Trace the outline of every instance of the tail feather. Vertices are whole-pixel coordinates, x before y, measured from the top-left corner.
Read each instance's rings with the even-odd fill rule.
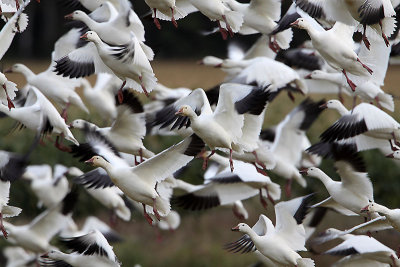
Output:
[[[129,221],[131,217],[131,212],[129,208],[124,205],[120,205],[122,206],[117,207],[116,212],[117,216],[123,220],[125,221]]]
[[[229,24],[233,32],[238,32],[243,23],[243,16],[241,13],[234,11],[226,11],[225,14],[227,23]]]
[[[171,209],[171,206],[169,200],[159,197],[158,198],[157,196],[155,205],[157,210],[161,216],[167,216],[169,213]]]
[[[379,95],[378,93],[379,103],[382,107],[387,109],[392,112],[394,111],[394,103],[393,96],[389,94],[384,93],[380,93]]]
[[[17,207],[11,206],[4,206],[1,212],[3,216],[3,218],[18,216],[21,213],[22,209]]]
[[[290,47],[290,43],[292,40],[293,36],[293,32],[291,28],[284,31],[280,32],[275,35],[276,41],[281,49],[287,49]]]

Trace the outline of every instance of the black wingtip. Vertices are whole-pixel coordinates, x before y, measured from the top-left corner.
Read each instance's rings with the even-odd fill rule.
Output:
[[[118,106],[121,105],[125,105],[129,107],[133,113],[140,113],[144,112],[144,110],[142,104],[138,98],[136,97],[134,93],[128,90],[124,90],[122,91],[123,97],[123,102],[121,103],[119,103],[118,97],[116,94],[115,99],[115,104],[116,102]]]
[[[254,115],[260,115],[264,109],[267,103],[267,102],[271,101],[274,94],[268,90],[269,85],[268,85],[263,88],[258,88],[260,87],[255,88],[246,96],[242,99],[236,102],[235,103],[235,108],[236,110],[239,114],[243,114],[248,113]]]
[[[337,141],[348,138],[364,133],[368,130],[366,123],[364,119],[358,120],[358,117],[354,115],[345,115],[337,121],[320,135],[320,139],[325,142],[330,142]]]
[[[196,196],[196,195],[192,193],[188,193],[180,196],[176,196],[171,199],[171,204],[183,208],[183,209],[195,211],[196,210],[203,210],[208,209],[219,206],[220,204],[219,198],[216,196]]]
[[[57,60],[55,60],[55,66],[53,71],[58,75],[60,75],[64,77],[77,78],[85,77],[90,76],[90,75],[95,73],[95,66],[93,62],[85,62],[87,63],[81,62],[76,62],[72,61],[67,55]]]
[[[306,131],[310,128],[313,123],[319,116],[323,110],[318,107],[320,106],[326,102],[325,99],[323,99],[317,102],[312,101],[310,98],[306,98],[299,106],[299,108],[305,112],[305,116],[300,126],[300,130]]]
[[[205,145],[204,141],[199,137],[195,134],[193,134],[188,138],[191,138],[191,140],[189,144],[184,153],[185,155],[190,156],[195,156],[197,155],[204,149]]]
[[[77,202],[79,195],[79,190],[78,186],[74,185],[73,185],[70,192],[65,196],[62,202],[62,211],[61,209],[62,214],[67,215],[72,212]]]
[[[301,224],[302,223],[310,208],[310,205],[309,205],[315,194],[313,193],[303,197],[302,201],[293,217],[296,220],[297,224]]]

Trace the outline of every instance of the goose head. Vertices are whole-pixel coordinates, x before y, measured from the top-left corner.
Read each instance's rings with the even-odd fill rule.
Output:
[[[361,209],[360,212],[361,213],[370,213],[377,212],[377,205],[374,203],[372,202],[370,203],[366,206]]]
[[[97,155],[95,156],[94,156],[90,159],[85,161],[85,163],[98,167],[103,167],[108,164],[110,164],[102,157]]]
[[[299,171],[300,174],[309,176],[313,177],[317,177],[321,175],[321,174],[325,174],[318,168],[314,167],[309,167],[311,168],[305,168]]]
[[[80,20],[84,19],[87,15],[83,11],[77,10],[69,14],[64,16],[65,19],[70,20]]]
[[[243,223],[240,223],[235,227],[231,228],[232,231],[239,231],[245,233],[247,233],[252,230],[251,229],[247,224]]]
[[[175,114],[175,115],[186,116],[191,118],[197,116],[195,112],[193,110],[191,106],[187,105],[182,105],[179,109]]]
[[[24,71],[27,67],[25,65],[18,63],[16,64],[14,64],[11,68],[7,69],[4,73],[23,73]]]
[[[69,124],[69,126],[70,128],[83,129],[85,128],[86,121],[85,121],[81,119],[77,119],[73,121]]]
[[[320,108],[325,109],[325,108],[332,109],[336,109],[338,110],[342,108],[343,106],[343,105],[339,100],[333,99],[334,100],[330,100],[326,102],[327,103],[321,105]]]
[[[82,39],[86,41],[94,42],[95,43],[100,43],[101,41],[101,40],[97,33],[93,31],[89,31],[87,32],[81,36],[79,37]]]
[[[309,25],[307,21],[303,18],[300,18],[298,19],[294,22],[290,24],[290,26],[295,27],[301,29],[305,29],[305,30],[309,28]]]
[[[324,79],[326,73],[323,71],[319,70],[315,70],[313,71],[309,74],[304,77],[304,79]]]
[[[58,260],[56,259],[61,259],[62,255],[61,257],[62,253],[60,251],[54,250],[50,250],[50,251],[40,256],[42,258],[44,258],[49,259],[47,258]]]

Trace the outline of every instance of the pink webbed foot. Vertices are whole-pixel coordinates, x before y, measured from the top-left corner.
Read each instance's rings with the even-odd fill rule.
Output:
[[[215,150],[212,150],[210,154],[211,155],[209,155],[206,157],[204,157],[203,165],[202,167],[204,171],[206,169],[208,165],[208,161],[210,157],[214,154],[215,154]]]
[[[150,97],[148,92],[144,85],[142,80],[142,76],[139,76],[139,81],[140,79],[142,89],[144,93],[147,97]]]
[[[153,211],[158,221],[162,220],[161,219],[161,217],[158,212],[156,208],[156,199],[153,199]],[[156,183],[156,187],[155,189],[157,190],[156,188],[157,188],[157,184]]]
[[[0,215],[0,228],[2,232],[5,239],[8,239],[8,234],[5,228],[4,229],[3,221],[3,217],[1,212]]]
[[[226,27],[229,33],[231,38],[235,35],[234,34],[229,24],[226,19],[226,16],[224,15],[222,15],[222,17],[226,25]]]
[[[363,28],[364,30],[363,31],[362,40],[368,50],[370,50],[370,43],[366,35],[366,26],[364,23]]]
[[[266,209],[268,208],[268,204],[266,200],[264,198],[262,194],[262,189],[259,189],[259,193],[260,201],[264,208]]]
[[[291,193],[292,179],[289,179],[286,184],[285,187],[285,193],[288,198],[292,197],[291,196]]]
[[[345,70],[342,70],[342,72],[344,75],[346,79],[349,86],[353,92],[355,91],[356,87],[356,85],[349,79]]]

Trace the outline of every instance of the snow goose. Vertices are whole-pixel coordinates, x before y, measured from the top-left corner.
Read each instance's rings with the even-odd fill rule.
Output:
[[[307,94],[308,90],[306,85],[297,72],[283,63],[274,60],[266,57],[258,57],[253,59],[237,61],[228,59],[223,62],[221,66],[223,68],[241,68],[241,70],[230,82],[245,84],[255,84],[259,86],[266,86],[267,84],[271,84],[270,89],[272,91],[278,91],[281,89],[285,89],[297,91],[303,94]]]
[[[99,22],[92,18],[93,16],[88,15],[82,11],[77,10],[72,13],[65,16],[66,19],[78,20],[86,24],[89,29],[98,33],[101,39],[105,42],[112,45],[123,45],[131,41],[131,31],[138,40],[142,48],[145,52],[149,60],[152,60],[154,55],[152,49],[143,43],[144,39],[144,26],[136,14],[131,8],[130,2],[126,0],[118,0],[119,4],[117,15],[109,18],[109,20]]]
[[[313,207],[321,206],[324,207],[329,207],[339,212],[349,216],[360,215],[364,215],[360,210],[373,200],[373,186],[368,176],[364,162],[360,155],[357,153],[354,145],[338,144],[334,143],[330,148],[329,156],[335,160],[335,166],[342,181],[334,181],[321,170],[319,168],[313,167],[301,170],[300,173],[319,179],[322,182],[329,193],[330,197],[317,204],[313,205]],[[377,213],[373,213],[371,217],[375,218],[379,216]]]
[[[65,244],[72,252],[70,255],[57,250],[53,250],[41,256],[40,262],[41,266],[60,266],[61,264],[79,267],[89,266],[110,267],[114,267],[121,266],[112,248],[100,231],[95,230],[87,234],[76,237],[68,238],[64,238],[60,241]]]
[[[118,188],[114,186],[112,187],[98,188],[86,183],[91,179],[97,179],[100,177],[108,177],[104,179],[110,179],[105,171],[101,169],[97,169],[84,173],[78,177],[74,178],[74,182],[78,184],[83,184],[84,188],[88,193],[90,195],[98,201],[104,206],[112,211],[110,222],[115,222],[115,215],[125,221],[129,221],[131,217],[131,212],[126,203],[123,192]]]
[[[61,237],[74,237],[81,236],[87,234],[92,231],[97,230],[101,232],[103,236],[107,239],[107,241],[111,243],[114,242],[119,242],[123,240],[123,239],[120,234],[119,234],[109,226],[95,216],[87,216],[84,223],[80,230],[76,227],[77,228],[72,231],[63,229],[63,230],[60,234]]]
[[[314,47],[332,68],[343,73],[350,88],[354,91],[357,85],[347,76],[351,75],[353,80],[357,82],[369,78],[373,71],[371,68],[362,62],[352,48],[353,44],[352,36],[354,31],[353,27],[337,22],[331,29],[326,31],[321,28],[314,28],[316,23],[312,23],[304,18],[300,18],[291,24],[293,26],[307,31]],[[334,48],[331,46],[335,44]]]
[[[232,205],[237,201],[245,200],[258,194],[260,195],[260,200],[264,207],[267,208],[267,203],[263,195],[263,191],[264,189],[269,200],[273,203],[279,199],[281,194],[280,186],[277,184],[272,182],[269,177],[263,175],[257,172],[255,168],[251,164],[238,161],[234,161],[235,169],[233,173],[229,172],[229,167],[212,177],[208,177],[205,181],[204,185],[195,186],[191,188],[188,188],[188,193],[173,198],[172,203],[182,207],[185,209],[198,210],[207,209],[222,205]],[[182,181],[178,180],[177,179],[178,187],[182,187]],[[215,154],[211,159],[215,158]]]
[[[53,246],[49,243],[54,236],[66,225],[67,220],[71,215],[73,207],[77,199],[77,191],[72,191],[68,194],[67,194],[63,201],[56,206],[43,212],[33,219],[29,224],[17,226],[7,222],[3,223],[7,230],[10,242],[20,246],[27,250],[37,253],[43,253],[51,249]]]
[[[54,176],[52,170],[49,165],[32,165],[27,167],[25,172],[21,178],[31,181],[30,185],[32,190],[38,198],[38,207],[45,206],[46,208],[50,208],[57,204],[65,197],[69,190],[69,184],[65,174],[68,173],[68,168],[62,165],[56,164],[54,170]]]
[[[176,20],[186,17],[190,13],[197,11],[190,3],[189,1],[183,0],[145,0],[145,3],[149,6],[153,13],[152,14],[154,23],[159,30],[162,29],[158,18],[171,21],[176,28],[178,27]]]
[[[394,149],[396,149],[392,143],[386,140],[373,137],[365,134],[360,134],[355,136],[351,138],[346,138],[337,142],[342,143],[353,144],[357,146],[357,151],[362,151],[367,150],[374,149],[378,148],[380,151],[386,155]],[[353,111],[349,111],[340,101],[336,100],[329,100],[324,104],[319,107],[323,108],[327,108],[336,110],[341,116],[353,115]],[[310,149],[310,151],[313,150],[318,153],[318,151],[323,151],[320,149],[327,145],[326,143],[322,142],[313,145],[314,149]]]
[[[389,46],[389,42],[387,36],[390,36],[396,28],[395,24],[395,20],[393,17],[396,13],[390,0],[378,0],[356,1],[345,1],[347,0],[334,1],[318,0],[320,1],[304,0],[295,0],[295,2],[300,8],[311,16],[318,19],[324,19],[335,22],[339,21],[353,26],[359,23],[363,26],[363,34],[362,39],[366,47],[369,48],[370,44],[367,37],[367,25],[372,28],[371,34],[380,33],[387,46]]]
[[[16,33],[20,33],[22,32],[27,28],[28,24],[28,16],[24,13],[23,12],[26,6],[29,4],[30,0],[27,0],[23,5],[7,22],[3,27],[0,33],[0,39],[2,42],[0,48],[0,61],[9,48]],[[1,14],[1,9],[0,12]]]
[[[330,73],[319,70],[316,70],[309,74],[308,78],[310,79],[326,81],[330,82],[340,87],[340,89],[344,89],[345,93],[350,95],[359,96],[363,100],[370,103],[374,101],[379,108],[385,108],[393,112],[394,110],[394,105],[393,96],[384,92],[378,85],[374,83],[374,79],[371,79],[366,82],[359,85],[353,93],[348,86],[341,73]],[[343,102],[343,99],[340,95],[340,101]]]
[[[199,10],[202,14],[206,16],[212,21],[217,21],[218,23],[219,29],[224,40],[228,37],[228,33],[232,38],[234,33],[239,31],[242,25],[243,21],[243,15],[239,12],[230,10],[224,3],[224,1],[220,0],[214,1],[216,0],[204,0],[200,1],[194,0],[189,0],[192,5]]]
[[[1,91],[0,89],[0,100],[2,104],[7,106],[10,110],[15,107],[12,101],[15,98],[17,89],[16,84],[10,81],[8,81],[4,74],[0,72],[0,83],[4,90],[5,91]]]
[[[353,137],[358,137],[362,134],[367,137],[371,137],[372,140],[388,140],[393,149],[395,150],[392,144],[392,138],[396,145],[399,145],[400,135],[400,124],[389,115],[373,105],[366,103],[362,103],[358,105],[350,112],[345,112],[345,108],[339,101],[335,102],[328,101],[339,108],[342,117],[338,120],[330,127],[322,133],[320,137],[322,141],[327,142],[339,141]],[[372,142],[369,146],[376,145],[376,142]]]
[[[281,202],[275,205],[276,221],[275,227],[272,223],[271,220],[264,215],[260,215],[258,222],[251,228],[246,224],[240,223],[235,227],[231,231],[239,231],[245,233],[239,240],[230,244],[226,245],[226,249],[233,252],[240,252],[244,253],[253,252],[256,250],[266,257],[276,265],[293,266],[314,266],[313,260],[307,258],[303,259],[296,251],[305,251],[305,231],[302,222],[307,212],[311,196],[300,197],[289,201]]]
[[[275,21],[279,20],[281,13],[281,2],[275,0],[263,1],[253,0],[248,3],[240,3],[235,0],[227,1],[227,5],[234,11],[240,12],[243,16],[243,24],[240,29],[240,34],[253,34],[258,32],[267,35],[271,34],[277,25]],[[276,52],[281,49],[287,49],[292,39],[293,34],[290,28],[286,30],[270,37],[269,47]]]
[[[147,159],[155,155],[154,153],[145,148],[142,141],[146,132],[145,123],[145,119],[142,105],[132,92],[123,91],[123,101],[120,105],[117,100],[117,116],[111,127],[100,128],[89,122],[79,119],[73,121],[69,126],[72,128],[84,129],[87,125],[99,132],[112,142],[114,144],[118,151],[137,155],[141,157],[141,161],[143,161],[143,157]]]
[[[162,197],[157,190],[156,185],[164,180],[177,170],[184,166],[189,162],[204,148],[204,144],[201,139],[194,135],[169,148],[140,164],[134,167],[130,167],[127,162],[122,159],[113,145],[103,136],[99,133],[86,128],[86,139],[88,143],[72,147],[72,153],[79,157],[87,163],[100,167],[106,170],[108,176],[102,176],[98,179],[93,177],[89,183],[99,187],[107,187],[115,184],[118,187],[129,197],[134,200],[142,203],[145,217],[151,225],[153,219],[147,214],[146,205],[152,207],[157,219],[168,214],[170,208],[169,201]]]
[[[343,240],[343,242],[323,253],[326,254],[340,256],[348,256],[340,261],[337,266],[349,266],[345,264],[350,264],[358,261],[362,259],[365,260],[370,260],[370,261],[388,264],[395,266],[400,266],[400,261],[397,256],[396,252],[391,249],[378,241],[375,238],[364,235],[353,235],[345,231],[345,232],[332,228],[330,228],[325,231],[324,235],[330,236],[329,239],[323,237],[322,242],[335,238],[339,238]],[[376,266],[374,265],[369,265],[369,264],[365,266]],[[321,241],[317,242],[320,243]]]
[[[96,79],[96,83],[94,87],[92,87],[88,80],[84,79],[81,80],[81,84],[83,87],[83,94],[87,102],[91,107],[95,108],[96,112],[105,120],[113,121],[117,115],[117,109],[114,94],[114,90],[119,88],[120,83],[118,78],[114,77],[110,74],[106,73],[99,73]]]
[[[308,139],[305,133],[311,126],[318,117],[321,112],[320,106],[324,101],[315,102],[307,98],[306,100],[302,101],[300,105],[291,111],[276,127],[274,139],[270,149],[274,157],[276,163],[272,171],[282,177],[288,180],[285,188],[287,196],[291,196],[291,184],[293,179],[303,187],[306,187],[306,181],[299,173],[297,167],[300,163],[305,149],[303,144],[305,139]]]
[[[36,74],[33,72],[26,66],[22,64],[18,63],[13,65],[10,69],[6,70],[5,73],[19,73],[23,74],[26,79],[28,84],[35,87],[41,91],[45,96],[61,105],[63,109],[62,116],[65,120],[67,117],[67,109],[71,104],[79,108],[87,113],[89,112],[85,105],[82,101],[78,94],[73,89],[80,84],[74,81],[69,82],[65,80],[60,79],[60,77],[56,75],[49,69],[43,72]]]
[[[265,87],[263,88],[230,83],[221,85],[219,93],[218,105],[213,113],[205,93],[202,89],[197,89],[188,96],[177,101],[157,113],[152,125],[162,124],[162,128],[174,123],[173,128],[189,127],[209,146],[212,152],[204,161],[203,168],[207,167],[208,158],[214,154],[216,148],[222,148],[229,149],[231,169],[233,172],[232,151],[234,150],[240,152],[244,150],[248,150],[253,151],[257,145],[256,138],[251,137],[258,134],[261,129],[258,118],[263,112],[267,103],[270,99],[271,94]],[[178,115],[184,118],[177,118]],[[248,126],[244,130],[244,125]]]
[[[122,45],[109,45],[102,41],[95,31],[89,31],[80,37],[88,42],[93,42],[98,52],[98,55],[89,51],[90,55],[83,57],[77,53],[71,53],[68,55],[69,59],[73,61],[76,66],[91,64],[95,69],[95,73],[105,72],[116,75],[120,79],[123,81],[122,85],[119,91],[119,99],[122,103],[122,89],[125,85],[128,87],[140,92],[144,92],[148,97],[148,93],[156,86],[157,81],[150,63],[141,47],[136,37],[132,34],[129,42]]]
[[[59,141],[59,137],[62,136],[68,140],[76,144],[79,144],[65,123],[65,120],[60,115],[55,107],[51,103],[39,90],[34,87],[30,86],[28,97],[23,107],[15,108],[10,111],[4,106],[0,104],[0,111],[16,120],[26,127],[34,131],[38,134],[42,134],[53,133],[58,134],[55,145],[58,149],[64,150],[65,148]]]
[[[398,160],[400,160],[400,151],[398,150],[397,150],[392,153],[386,156],[386,157],[391,158]]]
[[[371,78],[360,84],[354,92],[354,95],[359,97],[366,102],[375,102],[379,108],[383,107],[391,111],[394,111],[394,105],[393,98],[390,94],[386,94],[380,87],[384,85],[384,81],[387,71],[390,51],[390,47],[386,47],[380,40],[372,43],[369,52],[363,45],[360,49],[358,56],[363,63],[372,63],[374,66],[374,71]],[[345,89],[347,91],[351,91],[342,75],[338,72],[332,73],[333,72],[328,73],[318,70],[311,73],[307,78],[316,79],[324,79],[332,82]]]
[[[377,203],[370,203],[362,209],[361,212],[372,213],[376,212],[380,214],[384,215],[386,224],[390,224],[392,227],[398,231],[400,231],[400,209],[390,209],[384,206]]]

